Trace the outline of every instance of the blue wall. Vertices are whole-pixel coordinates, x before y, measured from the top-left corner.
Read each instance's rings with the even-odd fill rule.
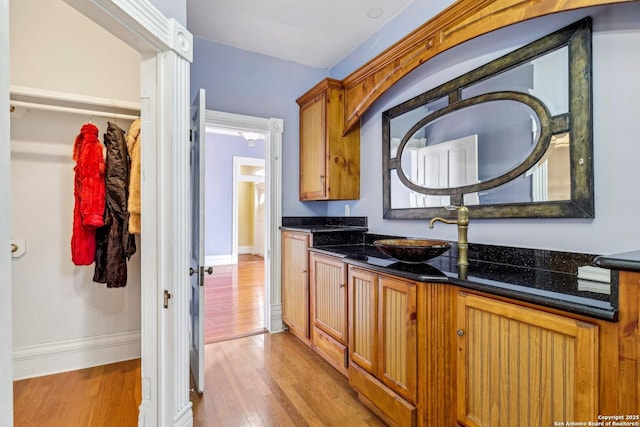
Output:
[[[263,139],[256,141],[255,147],[249,147],[247,141],[241,136],[224,135],[207,133],[205,140],[205,231],[206,235],[205,242],[205,256],[228,255],[232,254],[233,240],[233,209],[232,205],[233,173],[233,156],[264,159],[265,153],[265,144]]]
[[[429,230],[426,221],[383,220],[382,215],[382,201],[381,116],[382,112],[421,93],[431,89],[536,39],[588,15],[592,16],[594,25],[593,46],[593,85],[595,212],[595,219],[472,219],[469,229],[469,241],[474,242],[595,253],[609,253],[627,250],[637,250],[640,245],[640,223],[635,212],[640,211],[640,199],[637,186],[640,181],[640,169],[637,165],[640,154],[640,146],[637,142],[640,134],[640,110],[637,105],[640,98],[640,80],[636,76],[640,63],[637,47],[640,43],[640,2],[554,15],[546,18],[530,21],[477,38],[439,55],[412,72],[383,95],[361,119],[361,199],[351,203],[351,216],[368,216],[370,232],[456,240],[456,227],[440,224]],[[330,202],[327,215],[343,215],[344,202]]]
[[[381,112],[568,24],[588,15],[594,19],[593,51],[595,205],[596,219],[526,219],[472,220],[468,238],[473,242],[596,253],[608,253],[639,248],[640,225],[635,214],[640,208],[637,185],[640,181],[640,168],[636,166],[640,155],[640,123],[637,102],[640,97],[640,80],[636,76],[640,63],[637,47],[640,43],[640,2],[552,15],[542,19],[530,21],[479,37],[441,54],[427,62],[396,84],[375,103],[361,120],[361,199],[349,202],[352,216],[368,216],[370,231],[378,233],[431,237],[456,240],[456,227],[440,224],[428,231],[426,221],[382,220]],[[207,108],[264,117],[280,117],[286,121],[283,139],[283,215],[343,215],[345,202],[298,202],[298,107],[294,100],[327,75],[343,78],[430,17],[429,8],[441,9],[452,2],[440,1],[437,6],[415,1],[383,29],[331,70],[322,70],[250,53],[202,40],[195,40],[195,61],[192,68],[192,91],[204,86],[208,92]]]
[[[282,167],[282,202],[284,215],[324,215],[327,208],[326,203],[314,202],[305,204],[298,201],[299,159],[299,109],[295,100],[328,75],[326,70],[301,65],[293,62],[253,53],[202,39],[196,38],[194,42],[194,61],[191,71],[191,89],[192,98],[200,87],[206,89],[206,105],[207,109],[267,118],[280,118],[284,120]]]

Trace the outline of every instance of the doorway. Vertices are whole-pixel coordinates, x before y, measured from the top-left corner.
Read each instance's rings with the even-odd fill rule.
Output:
[[[212,273],[204,278],[204,343],[207,344],[265,332],[265,299],[267,279],[265,275],[265,207],[267,195],[264,183],[266,174],[265,157],[266,134],[262,133],[207,126],[204,142],[204,178],[204,233],[205,263]]]
[[[261,134],[265,136],[265,150],[264,191],[266,195],[263,209],[265,213],[264,218],[265,237],[264,248],[264,327],[271,332],[283,331],[280,270],[281,239],[279,227],[281,223],[281,168],[283,120],[278,118],[263,118],[210,110],[206,110],[205,115],[206,126],[219,129],[225,129],[231,132],[241,131]]]

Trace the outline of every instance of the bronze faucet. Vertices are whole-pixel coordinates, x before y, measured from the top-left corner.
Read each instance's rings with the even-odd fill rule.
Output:
[[[457,224],[458,236],[457,247],[458,245],[458,265],[468,265],[468,240],[467,235],[469,220],[469,212],[467,206],[449,206],[445,208],[453,211],[453,209],[457,210],[457,220],[451,220],[439,217],[432,218],[429,223],[429,228],[433,228],[435,222],[439,221],[448,224]]]

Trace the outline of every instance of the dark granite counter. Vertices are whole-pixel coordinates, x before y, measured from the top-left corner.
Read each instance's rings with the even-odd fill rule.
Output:
[[[298,231],[312,234],[312,245],[317,246],[340,245],[357,244],[363,242],[363,234],[368,231],[367,224],[367,217],[283,217],[280,230]]]
[[[594,264],[600,267],[619,270],[640,271],[640,251],[632,251],[616,254],[596,257]]]
[[[330,232],[355,231],[367,232],[367,217],[283,217],[281,229],[286,230],[302,231],[315,233]]]
[[[381,253],[372,244],[374,239],[388,237],[365,234],[362,243],[356,244],[327,246],[317,245],[309,250],[342,257],[346,263],[420,282],[431,283],[448,283],[465,288],[481,291],[609,321],[617,321],[617,289],[615,281],[609,284],[578,279],[578,266],[592,266],[595,255],[475,244],[469,244],[469,264],[466,272],[458,270],[455,242],[450,251],[429,261],[416,264],[402,263]]]

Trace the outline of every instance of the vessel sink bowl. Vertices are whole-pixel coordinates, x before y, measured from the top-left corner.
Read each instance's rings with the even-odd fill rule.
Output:
[[[446,252],[451,247],[450,243],[445,241],[425,239],[410,239],[404,238],[402,239],[386,239],[374,241],[374,245],[383,253],[402,262],[415,263],[423,262],[436,257]]]

